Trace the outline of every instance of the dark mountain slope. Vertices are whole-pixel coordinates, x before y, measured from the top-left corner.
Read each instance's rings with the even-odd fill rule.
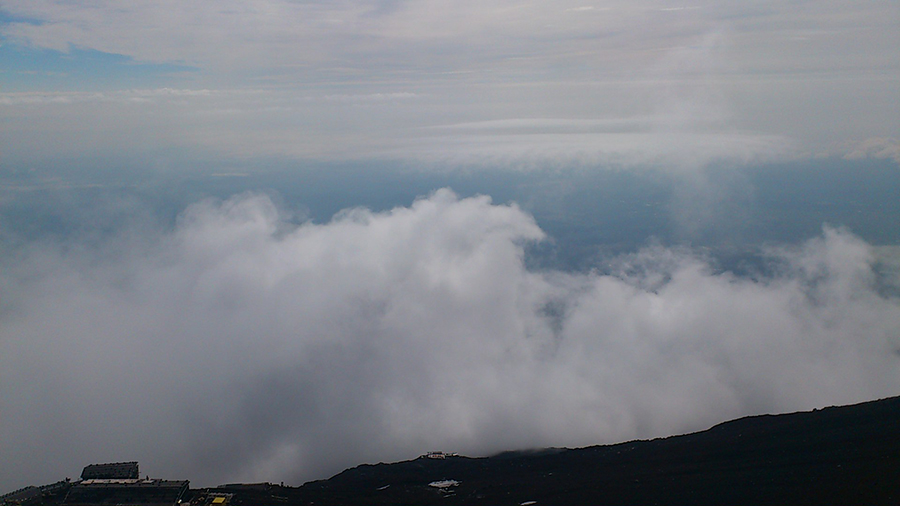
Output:
[[[547,449],[529,452],[508,452],[488,458],[449,457],[437,460],[425,457],[392,464],[362,465],[345,471],[329,479],[307,483],[300,487],[285,487],[267,483],[227,485],[211,489],[193,489],[184,494],[178,504],[197,506],[243,506],[468,505],[732,505],[900,505],[900,396],[861,404],[791,414],[754,416],[723,423],[703,432],[666,438],[576,449]],[[0,497],[0,504],[23,506],[64,506],[77,498],[70,493],[82,485],[68,480],[42,487],[29,487]],[[140,494],[130,493],[117,502],[121,505],[146,505]],[[89,500],[84,505],[100,504]]]
[[[703,432],[654,440],[568,450],[508,453],[489,458],[450,457],[442,460],[424,458],[393,464],[363,465],[343,472],[328,480],[307,483],[298,489],[284,489],[278,494],[295,504],[338,505],[377,504],[516,505],[535,500],[537,505],[658,504],[697,505],[801,505],[900,504],[900,397],[860,404],[792,414],[755,416],[724,423]],[[428,483],[453,480],[459,484],[438,488]]]

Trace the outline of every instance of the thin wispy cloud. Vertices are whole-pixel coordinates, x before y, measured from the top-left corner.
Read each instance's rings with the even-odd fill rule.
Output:
[[[273,119],[271,131],[258,140],[258,119],[227,126],[215,120],[191,124],[190,131],[210,129],[201,146],[218,137],[228,157],[228,148],[248,138],[240,153],[319,158],[338,155],[341,144],[363,154],[379,144],[391,149],[399,137],[415,142],[419,129],[446,124],[548,118],[576,121],[608,117],[639,118],[654,115],[675,119],[668,127],[686,134],[701,126],[756,135],[788,137],[810,152],[830,151],[850,140],[897,136],[896,94],[900,61],[894,49],[900,42],[893,27],[898,15],[896,4],[886,1],[852,4],[840,1],[780,5],[703,3],[695,5],[665,5],[653,2],[591,5],[575,2],[551,5],[541,2],[460,3],[437,0],[385,4],[366,0],[320,3],[276,1],[232,2],[169,2],[91,3],[3,0],[0,10],[8,15],[0,28],[7,47],[28,48],[36,61],[48,58],[41,50],[60,51],[75,59],[119,54],[124,60],[107,61],[125,75],[131,63],[152,63],[184,66],[163,71],[132,65],[166,83],[162,88],[232,93],[264,87],[272,109],[285,108],[284,101],[321,97],[340,104],[415,99],[415,108],[372,110],[363,116],[326,107],[295,111],[293,120]],[[69,92],[68,83],[106,97],[120,93],[99,73],[74,79],[44,77],[35,83]],[[29,126],[42,122],[41,115],[22,114],[4,128],[5,139],[33,136]],[[115,111],[106,112],[100,104],[92,114],[99,128],[120,131]],[[321,135],[308,126],[319,124],[335,135],[292,150],[288,140]],[[76,135],[48,145],[66,157],[83,142]],[[33,100],[83,100],[82,96],[4,96],[5,103]],[[20,144],[10,139],[0,146],[6,152],[15,152]],[[163,139],[159,148],[182,149]],[[79,126],[69,118],[56,118],[63,125]],[[54,71],[49,64],[27,70]]]

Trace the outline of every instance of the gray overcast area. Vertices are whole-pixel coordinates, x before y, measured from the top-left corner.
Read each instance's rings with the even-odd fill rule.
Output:
[[[140,460],[143,473],[204,486],[237,481],[303,483],[360,463],[409,459],[433,449],[482,456],[508,449],[599,444],[693,431],[742,415],[807,409],[900,395],[900,14],[897,1],[626,1],[270,0],[128,1],[0,0],[0,493],[72,477],[91,462]]]

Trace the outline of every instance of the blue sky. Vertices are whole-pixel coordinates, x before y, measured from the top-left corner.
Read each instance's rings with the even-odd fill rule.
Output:
[[[3,70],[0,87],[5,92],[52,91],[92,91],[151,87],[167,85],[179,80],[175,74],[189,72],[192,68],[170,64],[145,64],[137,63],[127,56],[96,51],[74,49],[67,52],[30,47],[7,43],[0,46],[0,66]]]
[[[191,70],[182,65],[139,63],[125,55],[73,47],[63,51],[25,44],[3,37],[0,41],[0,88],[3,92],[54,91],[93,91],[161,86],[172,83],[176,73]],[[22,23],[41,26],[42,20],[13,16],[0,9],[0,26],[5,27],[13,23]]]

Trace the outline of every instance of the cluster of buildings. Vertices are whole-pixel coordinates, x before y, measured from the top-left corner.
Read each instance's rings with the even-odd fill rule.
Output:
[[[0,506],[179,506],[189,489],[189,480],[168,480],[145,478],[140,478],[138,462],[120,462],[122,463],[93,464],[85,467],[79,480],[67,480],[40,487],[28,487],[0,496]],[[225,500],[215,506],[225,506]]]
[[[431,451],[419,457],[423,457],[431,459],[444,459],[450,457],[457,457],[459,453],[453,452]]]

